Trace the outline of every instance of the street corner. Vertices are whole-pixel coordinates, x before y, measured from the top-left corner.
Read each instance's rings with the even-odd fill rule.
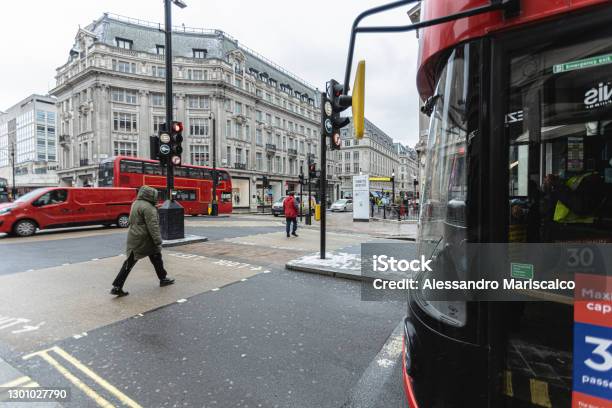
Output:
[[[321,258],[321,253],[317,252],[302,256],[286,263],[286,268],[290,270],[331,276],[361,281],[364,278],[361,273],[361,257],[359,253],[353,253],[329,251],[325,255],[324,259]]]
[[[17,350],[28,350],[69,337],[86,335],[89,330],[131,317],[168,304],[245,279],[267,270],[260,266],[220,259],[207,258],[201,255],[164,251],[165,268],[176,281],[174,285],[160,288],[153,268],[148,259],[139,260],[131,273],[124,288],[131,293],[128,297],[116,298],[109,294],[111,283],[124,261],[124,255],[36,270],[21,274],[0,276],[0,296],[3,300],[0,310],[0,340]]]
[[[271,248],[281,250],[301,252],[313,252],[319,250],[320,240],[320,232],[314,229],[298,228],[297,233],[298,237],[287,237],[284,229],[278,232],[262,234],[256,234],[234,238],[228,238],[223,241],[248,246],[255,246]],[[331,250],[337,250],[348,247],[357,246],[372,239],[368,237],[354,234],[346,233],[329,232],[326,238],[327,248]]]

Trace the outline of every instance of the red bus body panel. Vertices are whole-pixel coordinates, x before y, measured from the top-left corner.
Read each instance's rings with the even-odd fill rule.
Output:
[[[0,233],[11,233],[15,223],[20,220],[27,219],[35,221],[39,229],[115,223],[120,215],[129,214],[131,205],[136,198],[137,190],[130,188],[87,188],[56,187],[40,189],[38,193],[26,202],[15,202],[1,205],[1,208],[11,207],[11,211],[0,216]],[[54,190],[67,190],[68,194],[65,202],[38,207],[31,204],[47,192]]]
[[[457,20],[421,29],[420,37],[417,81],[417,85],[420,96],[424,100],[433,94],[434,80],[433,82],[432,68],[441,52],[464,41],[484,36],[490,33],[528,24],[590,6],[609,3],[609,0],[521,0],[521,10],[518,16],[506,20],[501,11],[487,13]],[[421,21],[426,21],[490,4],[488,0],[424,0],[421,4]]]

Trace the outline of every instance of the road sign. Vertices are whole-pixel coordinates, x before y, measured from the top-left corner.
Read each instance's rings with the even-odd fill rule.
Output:
[[[166,144],[162,144],[159,149],[160,153],[162,153],[164,155],[168,155],[170,152],[170,146]]]
[[[555,65],[553,67],[553,73],[559,73],[582,69],[600,65],[612,64],[612,54],[605,54],[607,55],[602,55],[584,59],[569,62]]]

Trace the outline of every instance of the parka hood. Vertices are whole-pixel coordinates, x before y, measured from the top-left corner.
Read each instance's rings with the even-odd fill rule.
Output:
[[[156,205],[157,204],[158,192],[157,190],[151,187],[144,185],[139,190],[137,197],[138,200],[144,200],[149,202],[154,205]]]

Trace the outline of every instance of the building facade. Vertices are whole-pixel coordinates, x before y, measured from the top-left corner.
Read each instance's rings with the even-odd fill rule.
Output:
[[[335,173],[340,181],[338,197],[352,197],[352,179],[354,175],[367,174],[371,177],[391,177],[393,173],[399,171],[399,156],[394,146],[393,139],[371,122],[365,118],[363,138],[359,140],[354,137],[353,122],[341,130],[342,149],[331,153],[335,154],[336,168]],[[391,192],[392,186],[390,182],[371,181],[370,186],[371,191],[384,192]]]
[[[216,149],[217,165],[229,169],[233,183],[233,203],[236,208],[255,209],[265,199],[267,203],[280,197],[288,190],[297,190],[300,171],[307,173],[308,158],[318,161],[320,137],[319,90],[243,45],[223,31],[180,27],[173,30],[173,67],[174,119],[184,123],[183,164],[212,165],[212,117],[216,119]],[[52,91],[58,102],[60,181],[65,185],[96,184],[98,161],[118,155],[149,158],[149,136],[157,134],[160,123],[165,123],[165,93],[164,36],[158,24],[107,14],[78,31],[67,63],[57,69],[56,86]],[[262,196],[261,180],[265,174],[270,181],[270,189]]]
[[[33,94],[24,99],[0,114],[0,177],[8,180],[11,187],[16,186],[17,194],[22,194],[35,188],[57,186],[58,178],[56,173],[57,165],[57,154],[56,99],[48,96]],[[13,180],[13,156],[15,161],[15,180]]]
[[[418,195],[419,166],[418,161],[417,152],[415,149],[405,146],[400,143],[395,143],[394,146],[398,154],[399,162],[399,171],[396,171],[395,175],[396,191],[399,191],[403,196],[413,197]]]

